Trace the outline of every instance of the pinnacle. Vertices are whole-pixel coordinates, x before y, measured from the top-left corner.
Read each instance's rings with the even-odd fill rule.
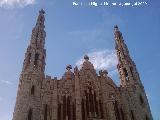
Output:
[[[45,12],[42,8],[39,12],[41,14],[45,14]]]
[[[116,25],[113,27],[118,29],[118,25]]]
[[[67,65],[66,69],[68,70],[72,69],[72,66],[71,65]]]
[[[119,31],[118,26],[119,25],[115,25],[114,28],[115,31]]]
[[[85,60],[89,60],[89,58],[86,54],[84,57]]]

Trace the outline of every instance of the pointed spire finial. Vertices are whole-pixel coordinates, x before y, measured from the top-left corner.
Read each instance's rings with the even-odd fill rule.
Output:
[[[45,13],[44,9],[42,9],[38,12],[41,14],[45,14]]]
[[[85,60],[89,60],[89,58],[86,54],[84,57]]]
[[[114,28],[114,32],[116,40],[118,38],[119,39],[123,39],[122,33],[119,31],[118,25],[115,25]]]
[[[78,71],[78,67],[76,66],[74,69],[74,71]]]
[[[71,65],[67,65],[66,69],[69,70],[73,69],[72,68],[72,66]]]
[[[114,28],[115,31],[119,31],[118,26],[119,25],[115,25]]]
[[[76,75],[78,75],[78,70],[79,72],[77,65],[74,69],[75,76]]]

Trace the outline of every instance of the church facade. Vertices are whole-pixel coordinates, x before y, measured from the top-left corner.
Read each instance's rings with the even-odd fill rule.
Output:
[[[53,78],[50,76],[45,75],[45,65],[46,51],[44,46],[45,44],[45,38],[46,34],[44,29],[45,27],[44,23],[45,19],[44,14],[45,14],[44,10],[40,10],[35,27],[33,28],[30,43],[25,54],[25,58],[23,64],[23,68],[19,79],[19,83],[15,107],[12,120],[153,120],[150,109],[149,105],[143,85],[141,81],[135,64],[130,57],[128,49],[123,39],[122,34],[119,30],[117,25],[114,27],[115,45],[118,61],[117,70],[118,68],[121,83],[118,87],[108,75],[108,72],[105,70],[100,70],[98,75],[93,65],[89,60],[89,58],[86,54],[84,57],[85,60],[83,64],[81,70],[76,67],[72,70],[72,66],[68,65],[64,74],[61,79]]]

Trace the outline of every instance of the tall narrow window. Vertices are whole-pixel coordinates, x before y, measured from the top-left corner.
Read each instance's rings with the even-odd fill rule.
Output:
[[[134,114],[132,109],[130,112],[131,116],[131,120],[135,120]]]
[[[37,52],[35,55],[34,65],[37,66],[38,58],[39,58],[39,54]]]
[[[37,32],[35,42],[36,46],[37,46],[38,34]]]
[[[58,120],[61,120],[61,104],[59,102],[58,107],[58,115],[57,113],[58,117],[57,115]]]
[[[35,95],[34,94],[35,89],[34,84],[31,89],[31,95]]]
[[[25,69],[27,68],[31,61],[31,54],[30,52],[27,56],[26,60]]]
[[[95,106],[95,111],[97,115],[98,116],[99,116],[98,109],[98,103],[96,97],[96,92],[94,92],[94,96]]]
[[[131,74],[134,80],[133,68],[131,67],[130,67]]]
[[[125,119],[124,113],[122,108],[120,108],[121,118],[122,120],[126,120]]]
[[[128,73],[126,69],[127,68],[123,68],[124,74],[126,78],[128,77]]]
[[[71,104],[70,100],[71,102],[71,97],[69,95],[67,98],[67,112],[68,120],[72,119],[71,118],[71,109],[70,102]]]
[[[147,115],[146,116],[146,120],[150,120]]]
[[[86,102],[86,107],[87,115],[89,115],[89,95],[85,89]]]
[[[31,61],[31,53],[29,53],[28,56],[28,63],[32,62]]]
[[[81,103],[82,115],[82,120],[85,120],[85,112],[86,114],[85,109],[84,99],[82,99]]]
[[[48,107],[46,103],[45,107],[44,120],[48,120],[47,119]]]
[[[76,120],[76,106],[74,102],[73,105],[73,120]]]
[[[28,113],[28,120],[32,120],[32,109],[30,109]]]
[[[140,104],[143,105],[144,105],[144,101],[142,96],[141,94],[139,98],[140,100]]]
[[[116,120],[120,120],[120,116],[118,106],[118,104],[116,100],[114,104],[115,116],[116,116]]]
[[[103,108],[101,100],[99,100],[100,113],[101,117],[102,119],[103,117]]]
[[[94,112],[94,108],[93,97],[91,88],[89,88],[89,100],[90,108],[90,112],[93,113]]]
[[[66,101],[66,96],[63,96],[63,120],[66,120],[66,113],[67,109],[66,106],[67,108]]]

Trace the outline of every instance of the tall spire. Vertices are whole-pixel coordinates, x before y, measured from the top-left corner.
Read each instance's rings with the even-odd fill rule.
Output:
[[[133,62],[130,56],[127,46],[124,41],[123,38],[122,34],[119,30],[118,26],[116,26],[118,25],[114,26],[114,31],[115,41],[115,45],[116,43],[115,48],[117,53],[118,63],[117,67],[119,72],[121,81],[121,85],[123,86],[131,84],[140,83],[141,85],[141,81],[140,80],[138,71],[137,71],[135,63]]]
[[[36,73],[44,73],[45,67],[45,63],[46,51],[44,47],[45,43],[46,31],[45,33],[44,27],[45,29],[44,20],[45,22],[45,18],[44,16],[45,12],[42,8],[39,12],[39,13],[36,24],[32,31],[32,34],[29,46],[28,46],[25,56],[23,68],[23,72],[33,72],[33,70],[36,71],[34,70],[39,71]]]

